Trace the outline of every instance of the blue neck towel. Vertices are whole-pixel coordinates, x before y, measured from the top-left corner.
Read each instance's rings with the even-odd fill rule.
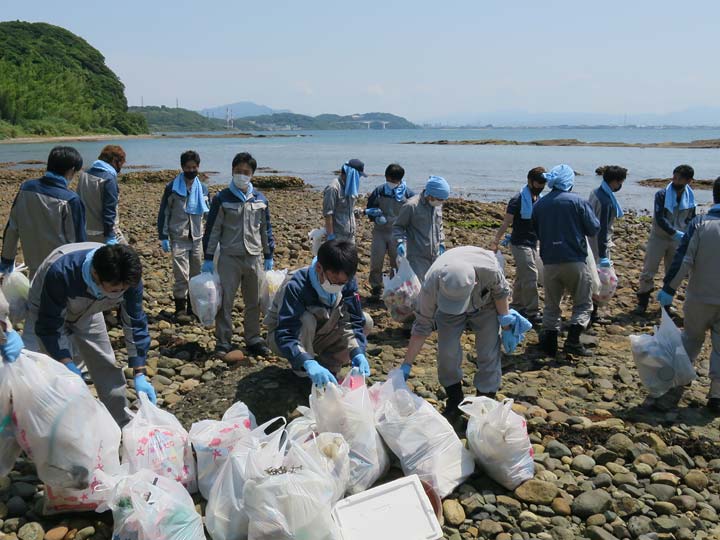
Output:
[[[555,166],[550,172],[542,174],[547,181],[548,186],[551,190],[556,189],[567,192],[571,190],[574,184],[575,174],[571,167],[565,164]]]
[[[104,297],[104,295],[98,284],[95,283],[91,273],[91,268],[93,257],[98,248],[88,252],[82,266],[82,277],[95,299],[100,299]]]
[[[606,193],[607,193],[611,200],[615,209],[617,218],[623,218],[624,212],[615,195],[613,191],[610,187],[605,180],[603,180],[600,187]]]
[[[239,188],[237,188],[231,180],[229,184],[229,188],[234,195],[242,201],[245,202],[253,196],[253,187],[252,182],[248,184],[247,193],[242,192]]]
[[[520,211],[522,219],[527,220],[532,218],[533,203],[532,196],[532,192],[526,184],[520,193],[521,205],[521,209]]]
[[[97,160],[92,163],[91,168],[97,168],[105,171],[111,174],[115,178],[117,178],[117,172],[113,166],[106,162],[102,160]]]
[[[677,200],[677,192],[675,191],[671,181],[666,188],[665,201],[665,208],[672,214],[677,206],[680,211],[696,207],[694,193],[690,186],[686,185],[682,193],[679,204]]]
[[[45,177],[51,178],[59,182],[61,182],[64,187],[68,187],[68,180],[64,176],[48,171],[45,172]]]
[[[405,181],[401,181],[401,183],[395,188],[390,188],[387,182],[385,186],[384,192],[386,196],[394,196],[397,202],[402,202],[405,197],[406,189],[407,189]]]
[[[344,193],[346,197],[355,198],[357,197],[359,192],[360,174],[356,169],[352,167],[345,163],[342,168],[342,169],[346,176]]]
[[[317,293],[320,299],[325,305],[330,306],[334,306],[337,298],[337,294],[331,294],[325,291],[322,287],[315,269],[317,261],[317,256],[312,261],[309,270],[309,274],[311,282],[313,287]]]
[[[193,215],[201,215],[208,212],[209,208],[204,196],[201,183],[198,177],[194,178],[189,195],[186,184],[184,174],[181,173],[174,178],[172,190],[180,196],[186,198],[185,209],[185,213]]]

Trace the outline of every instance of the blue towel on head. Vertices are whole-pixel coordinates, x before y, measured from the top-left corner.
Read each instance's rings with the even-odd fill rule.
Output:
[[[574,184],[575,174],[571,167],[565,164],[555,166],[550,172],[542,174],[547,181],[549,189],[557,189],[563,191],[570,191]]]
[[[532,198],[532,193],[527,185],[520,191],[521,207],[521,218],[527,220],[532,218],[533,203]]]
[[[608,194],[614,206],[616,213],[616,217],[619,218],[623,217],[624,212],[615,195],[613,191],[610,187],[605,180],[603,180],[600,187],[604,192]]]
[[[188,194],[184,174],[180,173],[174,180],[172,190],[180,196],[186,198],[185,213],[193,215],[201,215],[208,212],[209,208],[204,196],[201,183],[198,177],[195,178]]]
[[[346,176],[345,185],[345,197],[356,198],[359,192],[360,174],[356,169],[350,166],[346,163],[342,168]]]
[[[441,200],[445,200],[449,197],[450,191],[449,184],[444,178],[437,176],[430,176],[426,184],[425,189],[425,194]]]
[[[229,188],[234,195],[242,201],[245,202],[248,200],[253,193],[253,186],[251,182],[248,185],[247,193],[243,193],[239,188],[237,188],[231,180],[229,184]]]
[[[397,188],[391,189],[386,183],[384,187],[384,191],[385,195],[389,196],[393,196],[398,202],[402,202],[405,197],[407,187],[405,182],[401,181]]]
[[[679,204],[679,210],[685,210],[696,207],[694,193],[690,186],[686,185],[683,191]],[[672,182],[670,182],[666,188],[665,201],[665,207],[669,212],[673,213],[678,204],[677,197],[677,193],[672,186]]]

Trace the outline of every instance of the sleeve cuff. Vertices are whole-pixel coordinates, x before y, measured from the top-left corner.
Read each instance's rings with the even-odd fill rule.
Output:
[[[208,254],[204,255],[204,260],[207,261],[211,261],[211,263],[214,259],[214,254]]]
[[[129,367],[133,368],[142,367],[146,365],[146,357],[137,356],[136,357],[132,357],[128,358],[128,363]]]
[[[675,289],[674,289],[667,284],[665,284],[662,289],[665,292],[673,296],[674,296],[676,292]]]
[[[292,368],[297,371],[304,371],[304,363],[308,360],[315,360],[314,356],[305,352],[300,354],[290,361]]]
[[[358,355],[361,354],[365,355],[365,350],[361,347],[357,347],[350,350],[350,358],[353,359]]]

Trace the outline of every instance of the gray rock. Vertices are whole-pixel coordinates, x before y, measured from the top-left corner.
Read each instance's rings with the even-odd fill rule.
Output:
[[[645,488],[646,492],[651,494],[661,501],[669,501],[672,497],[676,495],[676,489],[675,487],[663,484],[651,484]]]
[[[572,504],[572,510],[573,514],[582,518],[587,518],[594,514],[601,514],[610,508],[612,503],[612,498],[608,492],[601,490],[593,490],[581,494],[580,496],[576,497]]]
[[[618,538],[601,527],[597,526],[591,526],[586,529],[586,533],[588,537],[592,540],[619,540]]]
[[[593,485],[597,488],[608,487],[613,483],[612,477],[606,473],[601,473],[596,476],[592,481]]]
[[[18,538],[21,540],[43,540],[45,532],[40,524],[36,522],[32,522],[26,524],[22,526],[18,532]]]
[[[18,496],[24,499],[30,499],[35,495],[36,491],[36,486],[25,482],[16,482],[12,484],[11,490],[11,494]]]
[[[595,464],[595,460],[589,456],[582,454],[574,457],[570,466],[572,470],[577,471],[585,475],[589,475],[592,471]]]
[[[465,519],[465,513],[461,504],[457,500],[451,499],[446,499],[443,503],[443,512],[446,523],[453,526],[457,526],[463,523]]]
[[[634,448],[634,443],[628,436],[622,433],[615,433],[607,440],[604,446],[609,450],[616,453],[617,455],[625,457],[631,456]]]
[[[650,533],[653,531],[652,526],[652,521],[649,517],[645,516],[634,516],[629,519],[628,524],[628,529],[633,537],[639,537],[642,535]]]
[[[12,496],[6,504],[7,508],[7,515],[11,517],[17,517],[24,516],[28,509],[27,505],[21,497],[17,496]]]
[[[662,515],[654,519],[652,523],[656,531],[659,532],[672,533],[680,527],[673,516]]]
[[[559,459],[563,457],[571,457],[572,453],[567,446],[555,440],[551,440],[546,447],[547,453],[553,458]]]

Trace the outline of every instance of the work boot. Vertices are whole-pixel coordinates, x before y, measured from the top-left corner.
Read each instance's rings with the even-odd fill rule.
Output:
[[[455,431],[462,431],[464,422],[464,418],[458,406],[462,403],[465,397],[462,388],[462,383],[458,383],[445,388],[447,398],[444,412],[442,413],[451,425]]]
[[[252,356],[257,357],[269,357],[273,354],[269,347],[264,343],[262,342],[258,342],[254,344],[247,346],[247,350]]]
[[[374,303],[380,303],[382,298],[383,288],[379,286],[374,286],[371,290],[371,295],[369,299],[368,298],[369,302]]]
[[[496,394],[496,392],[482,392],[476,389],[476,396],[479,397],[486,397],[495,400],[497,399]]]
[[[194,313],[190,299],[189,295],[188,294],[187,301],[187,309],[186,313],[191,317],[194,317],[195,314]]]
[[[539,343],[540,349],[544,352],[547,357],[556,357],[558,350],[558,336],[559,332],[556,330],[544,330],[540,335],[539,339]]]
[[[645,315],[647,310],[650,298],[651,292],[647,292],[645,293],[637,293],[637,298],[638,302],[637,306],[633,312],[634,315],[641,315],[639,316]]]
[[[175,298],[174,300],[175,304],[175,308],[174,319],[176,323],[182,324],[186,324],[192,321],[186,312],[187,307],[187,303],[185,299],[181,299]]]
[[[586,349],[584,345],[579,341],[583,330],[583,326],[578,324],[570,325],[567,338],[564,345],[564,354],[569,355],[589,357],[594,355]]]
[[[532,325],[534,330],[535,329],[539,329],[542,325],[542,316],[538,313],[537,313],[530,315],[526,316],[526,318]]]

